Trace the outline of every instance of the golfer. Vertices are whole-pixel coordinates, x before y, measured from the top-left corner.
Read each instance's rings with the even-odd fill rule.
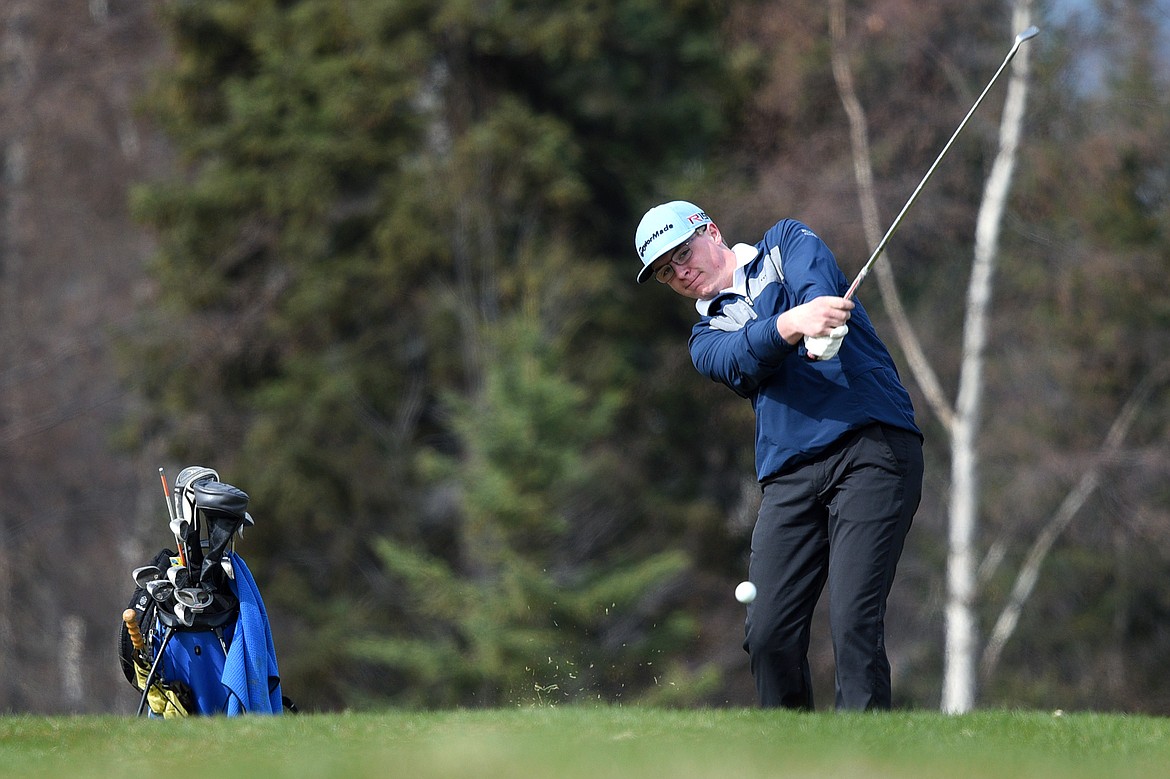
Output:
[[[831,630],[836,662],[836,708],[854,710],[891,708],[891,673],[885,647],[885,608],[903,545],[919,502],[923,474],[922,441],[911,402],[889,354],[860,304],[842,297],[849,285],[827,246],[805,225],[789,218],[776,223],[757,244],[728,245],[718,227],[700,207],[685,201],[673,201],[649,209],[636,229],[635,246],[642,264],[637,282],[653,278],[696,302],[699,318],[690,336],[690,354],[698,371],[751,401],[756,415],[756,466],[763,497],[752,537],[749,576],[758,593],[747,609],[744,643],[762,707],[814,709],[808,655],[813,610],[827,581],[829,590]]]

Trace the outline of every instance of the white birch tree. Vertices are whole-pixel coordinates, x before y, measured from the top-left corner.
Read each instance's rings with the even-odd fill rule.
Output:
[[[948,568],[947,649],[942,706],[945,711],[962,712],[975,707],[978,685],[991,679],[1039,579],[1041,567],[1057,541],[1102,482],[1104,468],[1120,456],[1125,439],[1142,409],[1170,379],[1170,361],[1162,361],[1138,384],[1113,421],[1096,455],[1034,538],[1022,560],[1011,589],[981,650],[976,612],[980,592],[1008,551],[1002,539],[991,545],[978,565],[979,491],[977,444],[983,392],[983,359],[999,233],[1020,134],[1026,91],[1027,56],[1017,57],[1000,127],[999,150],[987,181],[977,223],[975,256],[968,294],[960,392],[957,407],[952,407],[906,316],[889,262],[883,257],[874,265],[880,293],[911,371],[930,409],[950,438],[952,484]],[[866,240],[876,246],[882,234],[874,187],[865,113],[856,95],[846,51],[843,0],[830,0],[833,74],[849,121],[852,150]],[[1017,31],[1032,24],[1027,1],[1016,4],[1012,25]]]
[[[975,706],[978,641],[976,610],[977,537],[979,513],[979,468],[977,438],[982,416],[984,388],[984,359],[1002,222],[1018,153],[1027,95],[1030,47],[1021,47],[1013,61],[999,132],[998,151],[988,176],[976,221],[974,261],[968,287],[961,367],[954,428],[952,432],[951,508],[949,526],[947,578],[946,638],[942,709],[951,713],[967,712]],[[1012,16],[1013,30],[1023,30],[1032,25],[1031,2],[1015,2]]]
[[[984,357],[1000,231],[1018,151],[1027,96],[1028,47],[1022,47],[1013,59],[1006,100],[999,128],[998,150],[984,188],[976,224],[974,259],[967,295],[959,390],[955,406],[952,411],[906,317],[885,256],[877,262],[880,289],[912,372],[932,409],[950,435],[951,455],[951,493],[948,542],[945,659],[941,709],[955,714],[975,707],[978,636],[976,613],[979,492],[977,436],[981,420],[983,392]],[[844,9],[842,0],[832,0],[830,7],[834,74],[850,122],[855,168],[862,200],[863,219],[869,243],[876,245],[880,235],[864,115],[856,96],[842,44],[844,33]],[[1032,25],[1031,0],[1019,0],[1013,5],[1012,28],[1016,32]]]

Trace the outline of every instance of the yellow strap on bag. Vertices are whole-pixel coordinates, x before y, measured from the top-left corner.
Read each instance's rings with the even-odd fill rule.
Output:
[[[161,682],[151,683],[150,689],[147,693],[147,703],[153,715],[165,718],[177,718],[189,716],[189,711],[182,701],[179,691],[174,687]],[[139,690],[143,689],[150,670],[135,659],[134,668]]]

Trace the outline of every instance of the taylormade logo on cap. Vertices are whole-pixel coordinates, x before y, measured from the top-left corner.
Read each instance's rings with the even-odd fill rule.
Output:
[[[638,284],[645,282],[651,275],[650,266],[666,252],[685,241],[697,228],[712,221],[704,211],[693,203],[680,200],[658,205],[648,211],[643,217],[637,229],[635,237],[635,247],[643,266],[637,277]]]
[[[674,224],[667,224],[650,235],[642,244],[638,249],[640,257],[644,257],[647,248],[654,239],[666,234],[666,232],[674,229]]]

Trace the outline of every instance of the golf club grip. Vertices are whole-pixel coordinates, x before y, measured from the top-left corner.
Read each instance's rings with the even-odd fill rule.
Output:
[[[136,611],[132,608],[128,608],[123,613],[122,617],[135,650],[141,652],[145,652],[145,643],[138,624]]]

